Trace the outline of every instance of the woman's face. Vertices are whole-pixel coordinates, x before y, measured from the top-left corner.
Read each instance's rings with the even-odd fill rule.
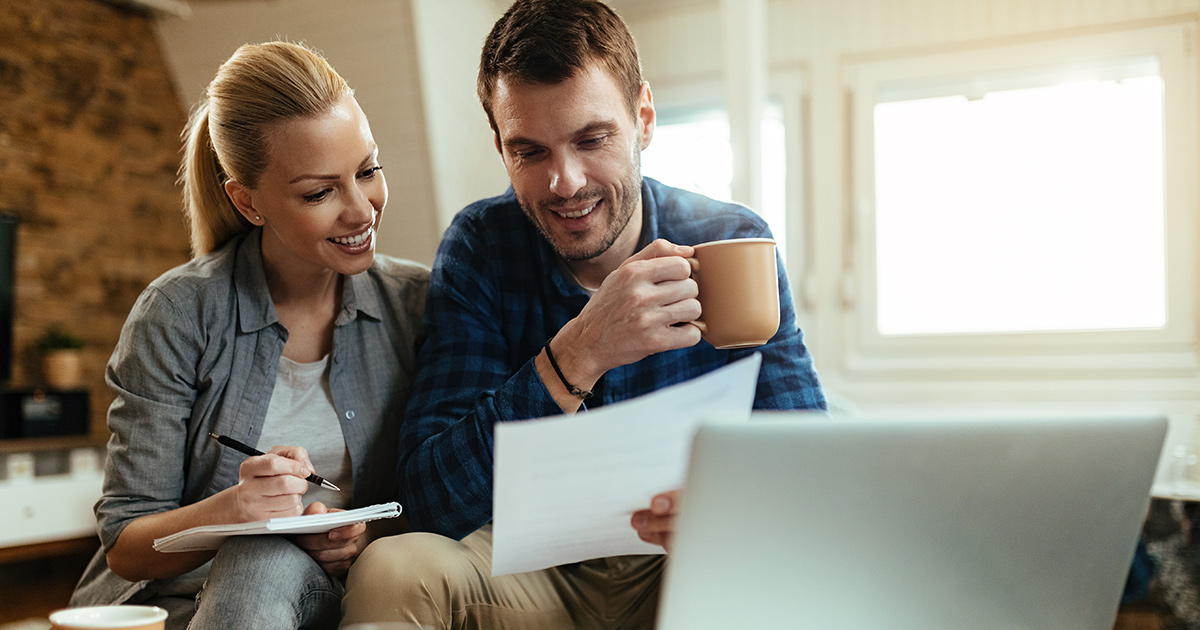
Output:
[[[279,124],[268,136],[268,164],[256,189],[248,189],[235,182],[227,182],[226,189],[244,217],[263,228],[262,247],[264,262],[273,273],[307,275],[328,270],[340,274],[353,275],[367,270],[373,262],[376,232],[387,198],[387,186],[377,159],[378,151],[365,116],[353,97],[347,96],[328,112],[318,117],[290,120]]]

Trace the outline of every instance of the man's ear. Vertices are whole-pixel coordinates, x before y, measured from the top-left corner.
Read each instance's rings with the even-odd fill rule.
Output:
[[[656,113],[654,107],[652,93],[648,82],[643,81],[641,87],[638,101],[637,120],[639,127],[639,131],[641,138],[641,148],[644,150],[649,146],[654,133],[656,122]]]
[[[261,226],[264,222],[260,213],[255,210],[252,193],[249,189],[235,180],[229,179],[224,184],[224,188],[226,193],[241,215],[251,224]]]

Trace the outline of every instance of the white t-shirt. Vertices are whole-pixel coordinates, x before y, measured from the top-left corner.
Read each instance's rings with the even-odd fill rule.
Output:
[[[342,489],[340,493],[310,483],[303,499],[305,507],[318,500],[329,508],[344,508],[348,506],[353,493],[353,481],[350,457],[332,400],[328,378],[329,355],[320,360],[312,363],[300,363],[281,356],[275,385],[257,447],[260,451],[267,452],[272,446],[285,445],[301,446],[306,449],[317,473]]]

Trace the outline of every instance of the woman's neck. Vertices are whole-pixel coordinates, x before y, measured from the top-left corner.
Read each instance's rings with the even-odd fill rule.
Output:
[[[289,331],[283,354],[289,359],[306,363],[320,360],[332,350],[332,338],[334,323],[341,306],[343,276],[330,269],[295,263],[300,261],[273,255],[264,242],[263,265],[269,293],[279,321]]]

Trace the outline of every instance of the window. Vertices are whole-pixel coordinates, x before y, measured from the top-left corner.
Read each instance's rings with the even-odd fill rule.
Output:
[[[699,193],[722,201],[732,201],[732,149],[728,116],[723,109],[716,107],[690,107],[676,110],[664,109],[659,111],[654,137],[649,147],[642,154],[642,173],[668,185]],[[762,128],[763,156],[763,208],[754,208],[768,222],[782,256],[786,250],[785,198],[787,165],[782,107],[770,104],[766,109]]]
[[[977,379],[978,387],[1040,375],[1171,378],[1197,374],[1197,187],[1196,61],[1190,47],[1195,25],[1182,23],[936,55],[862,61],[847,68],[851,166],[843,275],[846,374],[919,379]]]
[[[918,334],[1162,328],[1166,322],[1166,268],[1163,207],[1163,89],[1156,62],[1128,63],[1131,76],[987,92],[979,96],[959,95],[881,102],[874,106],[875,240],[879,331],[884,334]]]

